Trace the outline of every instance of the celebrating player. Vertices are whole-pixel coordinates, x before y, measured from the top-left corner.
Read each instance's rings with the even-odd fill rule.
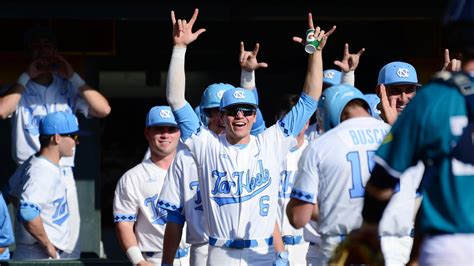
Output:
[[[206,30],[201,29],[193,33],[192,28],[197,18],[198,10],[196,9],[189,23],[185,20],[176,20],[172,11],[174,49],[170,64],[167,88],[167,99],[174,112],[182,134],[181,138],[188,147],[198,166],[203,209],[207,219],[207,227],[209,231],[209,250],[208,265],[233,265],[238,264],[269,265],[275,261],[272,236],[275,228],[279,182],[278,181],[280,165],[284,157],[296,143],[294,138],[301,130],[315,109],[322,87],[322,50],[328,37],[336,28],[326,33],[318,27],[315,31],[315,37],[321,41],[320,47],[314,54],[309,56],[309,67],[303,92],[297,105],[280,121],[256,137],[250,135],[250,130],[254,122],[257,104],[254,95],[247,90],[239,88],[229,90],[225,92],[221,101],[220,114],[225,124],[225,133],[218,136],[200,124],[190,105],[184,99],[185,85],[184,59],[187,46]],[[308,20],[310,28],[314,28],[310,14]],[[295,41],[303,41],[300,37]]]

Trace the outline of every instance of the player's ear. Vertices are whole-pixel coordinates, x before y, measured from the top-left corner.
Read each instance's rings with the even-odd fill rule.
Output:
[[[57,144],[59,143],[61,139],[61,135],[57,134],[51,136],[52,139],[51,140],[50,139],[51,143]]]

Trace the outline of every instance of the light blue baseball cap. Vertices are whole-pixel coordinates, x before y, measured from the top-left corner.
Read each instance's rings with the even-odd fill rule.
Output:
[[[421,85],[418,83],[417,74],[415,68],[410,64],[405,62],[395,61],[385,65],[379,72],[378,79],[378,85],[382,84],[387,85],[394,85],[413,84],[419,86]]]
[[[215,83],[210,85],[204,90],[203,95],[202,94],[200,105],[202,109],[213,108],[217,108],[220,106],[220,102],[223,95],[225,91],[235,88],[233,85],[225,83]]]
[[[178,126],[172,111],[170,107],[168,106],[156,106],[151,108],[147,115],[146,120],[146,124],[145,122],[146,127],[159,126],[171,126],[178,127]]]
[[[74,114],[67,112],[55,112],[48,114],[42,118],[40,122],[39,129],[40,135],[45,135],[66,134],[75,133],[79,131],[79,127],[77,118]]]
[[[224,93],[220,103],[220,108],[221,110],[227,107],[234,105],[239,105],[246,104],[251,105],[257,108],[257,104],[256,99],[252,91],[246,89],[240,88],[236,88],[225,91]]]
[[[331,86],[338,85],[341,83],[341,79],[342,75],[340,71],[333,69],[328,69],[323,71],[323,83],[326,83]]]

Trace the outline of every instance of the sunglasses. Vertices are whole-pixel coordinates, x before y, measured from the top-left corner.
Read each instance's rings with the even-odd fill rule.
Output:
[[[257,109],[245,107],[234,107],[232,108],[224,109],[224,113],[228,116],[237,116],[237,115],[240,111],[243,115],[244,116],[251,116],[255,114]]]
[[[79,135],[77,134],[63,134],[60,136],[65,137],[69,137],[76,141],[79,139]]]

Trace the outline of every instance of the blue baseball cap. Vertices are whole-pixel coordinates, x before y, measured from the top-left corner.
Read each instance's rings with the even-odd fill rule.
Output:
[[[341,79],[342,75],[340,71],[333,69],[328,69],[323,71],[323,83],[326,83],[331,86],[338,85],[341,83]]]
[[[364,94],[364,96],[371,109],[371,113],[372,117],[379,119],[381,119],[380,116],[381,112],[377,109],[377,105],[380,103],[380,99],[377,95],[372,93],[367,93],[369,94]]]
[[[220,108],[221,110],[233,105],[239,105],[246,104],[251,105],[257,108],[257,104],[256,99],[252,91],[246,89],[240,88],[235,88],[225,91],[224,93],[220,103]]]
[[[384,84],[384,85],[413,84],[419,86],[421,85],[418,83],[417,74],[415,68],[411,64],[404,62],[397,61],[386,64],[379,72],[378,81],[377,85]]]
[[[171,126],[178,127],[178,126],[172,111],[170,107],[168,106],[156,106],[151,108],[147,115],[146,120],[146,124],[145,122],[146,127],[159,126]]]
[[[48,114],[42,118],[40,122],[39,129],[40,135],[45,135],[66,134],[75,133],[79,131],[79,127],[77,118],[74,114],[67,112],[55,112]]]
[[[218,108],[220,105],[221,99],[225,91],[235,88],[233,85],[224,83],[216,83],[209,85],[205,90],[202,95],[200,105],[202,109],[213,108]]]

